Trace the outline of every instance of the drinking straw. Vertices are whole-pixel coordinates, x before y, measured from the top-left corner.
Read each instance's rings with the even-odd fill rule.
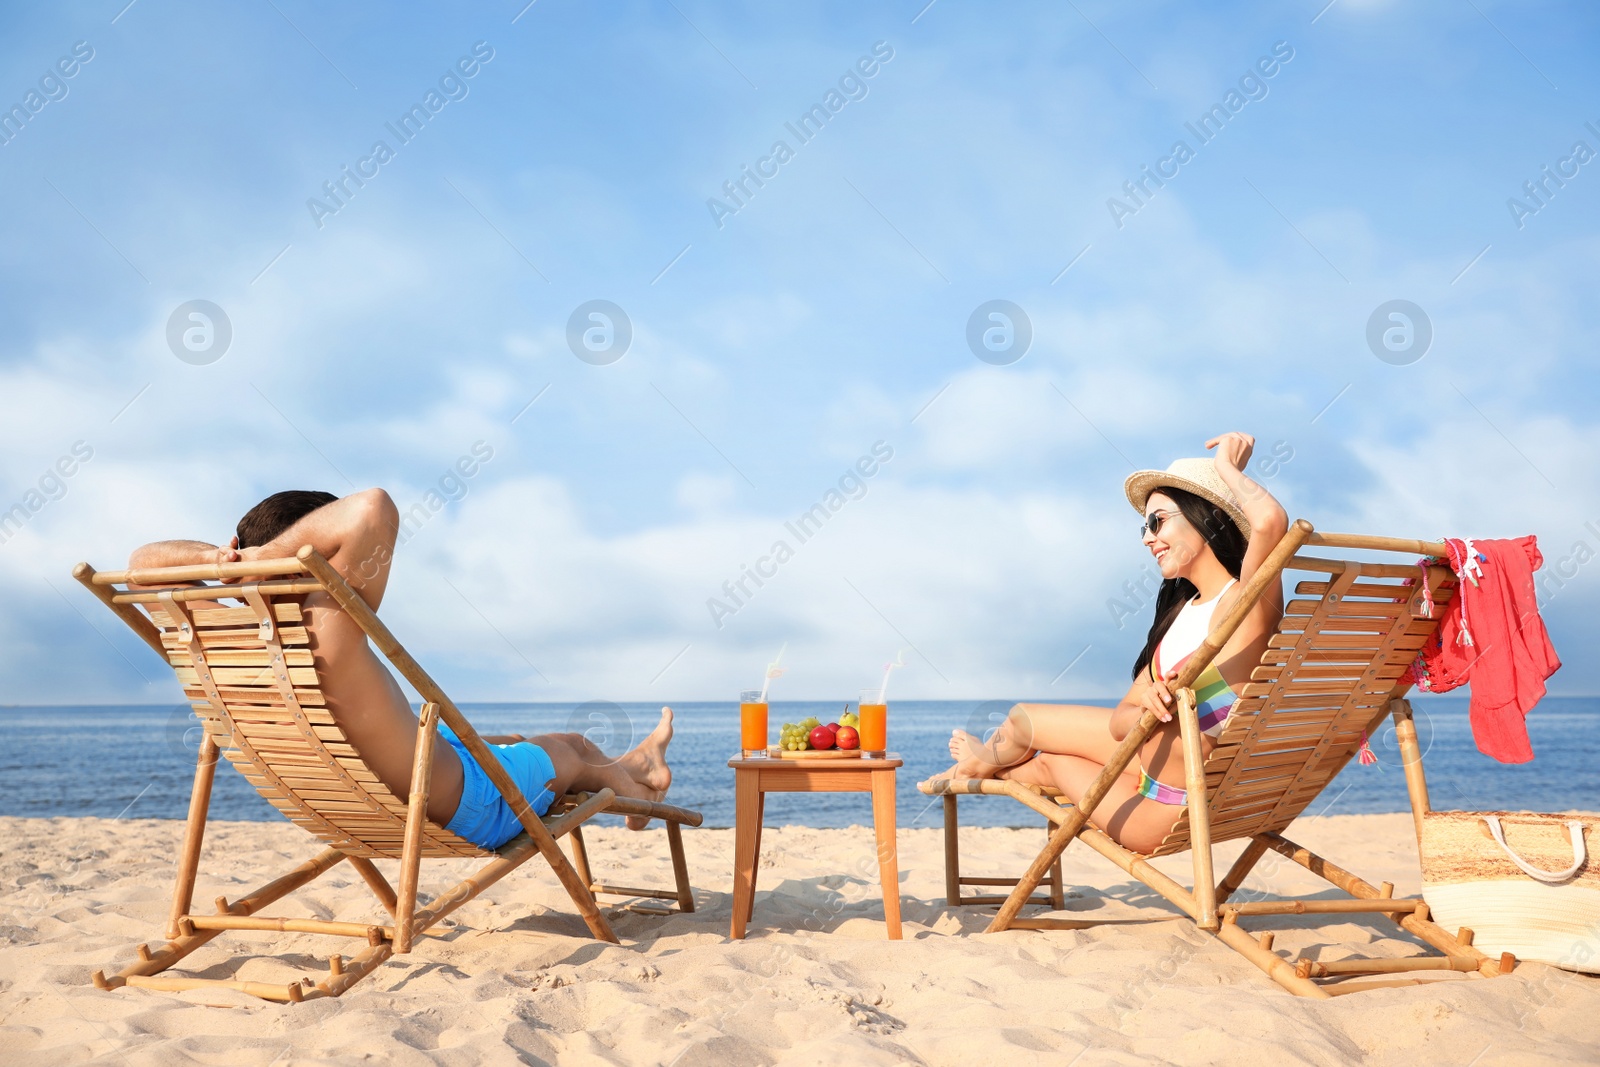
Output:
[[[760,703],[766,703],[770,681],[781,676],[785,670],[778,665],[787,646],[785,642],[774,660],[768,664],[761,693]]]
[[[902,668],[906,665],[904,660],[905,650],[898,651],[896,661],[885,664],[883,679],[879,693],[879,701],[887,704],[887,687],[891,673],[894,669]]]

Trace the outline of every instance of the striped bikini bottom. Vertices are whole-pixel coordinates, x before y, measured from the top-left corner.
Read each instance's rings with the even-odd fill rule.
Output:
[[[1165,784],[1154,779],[1141,769],[1140,780],[1137,792],[1142,796],[1167,805],[1184,805],[1188,799],[1186,789]]]

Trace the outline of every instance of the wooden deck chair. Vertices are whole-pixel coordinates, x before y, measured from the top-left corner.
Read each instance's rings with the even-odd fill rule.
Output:
[[[171,990],[223,986],[279,1002],[338,996],[394,954],[408,953],[417,937],[537,854],[551,866],[596,939],[618,942],[595,900],[595,892],[616,892],[676,901],[683,911],[693,910],[679,827],[700,825],[700,814],[668,805],[618,797],[610,789],[560,799],[542,820],[472,726],[365,603],[320,554],[307,545],[295,558],[103,573],[79,563],[73,575],[172,665],[204,728],[165,943],[158,951],[137,945],[137,959],[113,977],[95,971],[93,983],[102,990],[130,986]],[[305,593],[329,593],[423,697],[409,799],[395,797],[369,769],[326,707],[300,604]],[[234,901],[217,898],[215,915],[191,911],[217,756],[229,761],[280,813],[330,846],[309,861]],[[331,954],[327,976],[285,984],[157,976],[225,930],[272,930],[355,938],[362,948],[351,958]],[[491,853],[426,819],[431,764],[441,721],[452,729],[517,814],[525,832]],[[601,812],[662,818],[666,825],[677,886],[669,891],[623,889],[594,883],[578,835],[581,823]],[[387,924],[262,916],[260,911],[343,861],[353,866],[392,918]],[[491,861],[423,907],[418,905],[419,862],[424,858],[489,857]],[[376,858],[400,859],[397,890],[373,864]],[[571,833],[580,863],[576,871],[556,842]],[[248,584],[205,584],[248,578]]]
[[[1431,921],[1423,900],[1393,898],[1393,885],[1374,886],[1282,835],[1357,752],[1366,734],[1392,716],[1417,829],[1429,805],[1405,671],[1436,626],[1456,584],[1449,569],[1301,555],[1304,545],[1444,557],[1443,543],[1359,535],[1317,534],[1304,519],[1296,521],[1245,588],[1236,605],[1184,665],[1174,687],[1186,770],[1187,807],[1160,846],[1143,856],[1123,847],[1087,821],[1117,777],[1129,767],[1158,720],[1148,711],[1115,750],[1110,761],[1076,806],[1007,781],[936,781],[923,790],[953,803],[956,794],[1005,794],[1046,816],[1055,826],[1048,844],[1016,883],[987,930],[1084,928],[1094,920],[1019,917],[1019,912],[1071,842],[1078,838],[1160,895],[1294,994],[1319,997],[1420,980],[1393,977],[1411,971],[1456,971],[1487,977],[1512,970],[1514,958],[1491,959],[1473,947],[1470,929],[1452,934]],[[1323,962],[1302,958],[1292,963],[1272,950],[1273,934],[1248,935],[1239,920],[1259,914],[1384,914],[1443,956]],[[1269,585],[1287,571],[1312,572],[1316,577],[1294,586],[1279,628],[1232,710],[1213,752],[1203,760],[1193,685]],[[1349,898],[1227,902],[1268,850],[1281,854],[1349,894]],[[1188,850],[1193,854],[1193,888],[1187,888],[1154,868],[1147,860]],[[1213,878],[1212,845],[1242,838],[1250,843],[1219,883]],[[1401,584],[1425,574],[1431,613],[1421,585]]]

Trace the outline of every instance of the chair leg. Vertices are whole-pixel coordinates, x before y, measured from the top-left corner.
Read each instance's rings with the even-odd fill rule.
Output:
[[[216,765],[219,757],[219,749],[209,731],[202,731],[202,739],[199,747],[196,770],[182,849],[180,854],[173,901],[166,933],[168,940],[180,937],[179,919],[190,911],[204,835]]]
[[[680,823],[664,816],[659,816],[665,826],[674,878],[674,888],[670,891],[638,888],[601,883],[594,877],[581,826],[575,826],[566,834],[571,840],[572,863],[580,878],[597,898],[602,895],[642,897],[676,902],[678,912],[689,913],[695,911],[692,886],[689,879]],[[631,904],[627,906],[632,910],[649,914],[671,914],[670,908]]]
[[[409,953],[412,947],[423,834],[430,789],[434,747],[437,736],[439,705],[431,702],[423,705],[419,721],[414,757],[414,763],[403,842],[395,919],[395,951],[400,954]]]
[[[1425,819],[1431,808],[1417,732],[1410,703],[1402,698],[1395,698],[1389,704],[1394,723],[1397,741],[1400,749],[1407,788],[1413,815],[1415,831],[1420,847]]]
[[[1050,899],[1052,910],[1062,910],[1064,906],[1064,888],[1061,855],[1058,854],[1053,862],[1050,873]],[[1047,826],[1047,844],[1050,830]]]
[[[512,871],[534,857],[544,854],[538,843],[528,836],[516,844],[506,847],[494,858],[451,888],[435,896],[426,907],[419,907],[412,918],[413,929],[424,930],[429,929],[447,916],[479,895]]]
[[[943,812],[944,818],[943,835],[945,866],[945,882],[947,905],[952,907],[961,905],[958,823],[958,811],[957,796],[947,792],[943,797]]]
[[[1203,929],[1214,933],[1218,928],[1218,919],[1204,765],[1195,693],[1192,688],[1185,687],[1178,690],[1178,714],[1185,767],[1194,892],[1198,910],[1197,923]]]
[[[1253,837],[1243,852],[1216,888],[1216,903],[1219,905],[1226,902],[1240,887],[1251,871],[1269,849],[1269,844],[1265,838],[1260,835]]]
[[[581,880],[593,890],[594,880],[591,870],[585,842],[582,833],[581,827],[575,827],[568,836],[570,840],[574,867],[577,871]]]
[[[679,911],[683,913],[692,913],[695,909],[693,893],[689,880],[680,824],[674,821],[669,820],[665,823],[678,898]]]
[[[395,916],[397,908],[397,895],[394,889],[372,861],[364,857],[350,856],[348,860],[374,893],[383,907],[391,917]]]

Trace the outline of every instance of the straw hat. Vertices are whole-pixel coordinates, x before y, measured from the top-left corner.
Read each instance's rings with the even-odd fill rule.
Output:
[[[1190,492],[1217,505],[1233,520],[1248,540],[1251,528],[1237,499],[1218,474],[1213,460],[1207,456],[1177,459],[1165,471],[1143,470],[1130,474],[1125,483],[1125,491],[1130,504],[1143,516],[1150,493],[1163,487],[1173,487]]]

